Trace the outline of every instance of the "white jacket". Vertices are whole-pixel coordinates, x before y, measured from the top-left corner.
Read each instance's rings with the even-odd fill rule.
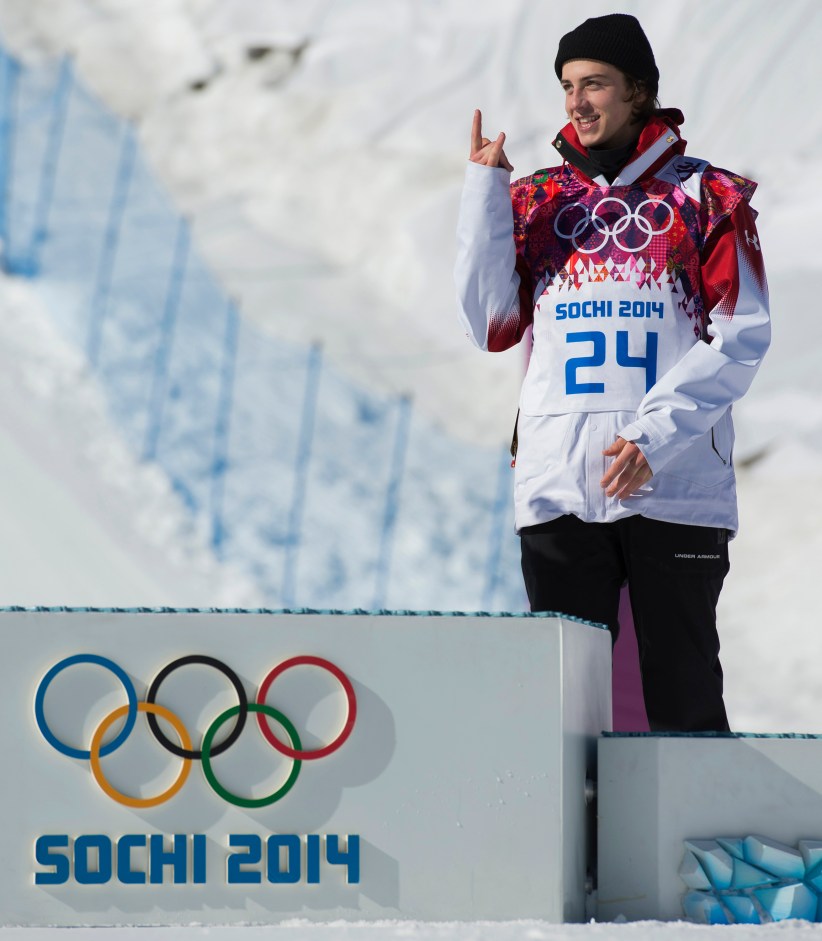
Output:
[[[756,184],[683,155],[684,147],[674,124],[655,118],[645,127],[635,154],[611,186],[566,163],[510,184],[506,170],[468,163],[459,221],[456,275],[461,321],[472,341],[481,349],[498,350],[512,346],[533,325],[533,350],[521,394],[515,479],[515,516],[517,530],[569,513],[591,522],[608,522],[633,514],[673,522],[737,529],[731,405],[746,392],[770,342],[767,288],[753,213],[748,204]],[[640,492],[624,500],[607,497],[599,483],[612,459],[601,454],[619,436],[638,445],[654,474]],[[584,153],[570,127],[555,142]]]

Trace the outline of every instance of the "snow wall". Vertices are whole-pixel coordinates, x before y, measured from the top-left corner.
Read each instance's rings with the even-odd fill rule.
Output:
[[[509,495],[511,474],[507,452],[460,442],[414,412],[410,396],[393,398],[357,387],[324,362],[321,342],[305,347],[268,334],[246,320],[198,253],[186,220],[176,210],[141,155],[132,126],[110,112],[75,80],[69,60],[31,67],[0,51],[0,233],[5,273],[32,281],[64,336],[84,350],[90,367],[104,390],[112,418],[135,455],[162,468],[218,556],[251,576],[269,603],[313,607],[520,610],[524,608]]]

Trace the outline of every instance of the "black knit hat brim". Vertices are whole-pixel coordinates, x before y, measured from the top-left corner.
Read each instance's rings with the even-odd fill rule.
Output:
[[[579,59],[599,61],[612,65],[635,79],[657,84],[659,79],[659,73],[650,44],[638,20],[630,14],[610,14],[602,17],[589,18],[578,27],[561,38],[555,64],[556,76],[561,79],[563,65],[569,61]]]

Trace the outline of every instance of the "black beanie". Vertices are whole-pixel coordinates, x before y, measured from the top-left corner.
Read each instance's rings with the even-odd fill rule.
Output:
[[[610,64],[634,78],[648,82],[655,92],[659,78],[659,73],[650,44],[638,20],[633,15],[616,13],[589,19],[561,38],[555,65],[556,76],[560,79],[564,62],[575,59],[597,60]]]

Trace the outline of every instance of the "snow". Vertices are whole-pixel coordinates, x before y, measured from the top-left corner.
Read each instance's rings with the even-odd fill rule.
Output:
[[[151,464],[137,464],[111,424],[104,399],[81,354],[61,338],[27,283],[5,278],[0,281],[3,315],[0,319],[0,388],[3,404],[0,444],[3,471],[2,506],[3,525],[0,529],[0,594],[4,604],[39,605],[148,606],[163,605],[220,606],[241,598],[249,607],[261,604],[260,593],[245,577],[214,559],[171,490],[168,479]]]
[[[579,941],[698,941],[721,938],[732,941],[807,941],[822,936],[822,927],[805,922],[792,920],[764,926],[735,925],[716,928],[686,923],[641,922],[618,924],[553,925],[537,921],[446,923],[401,922],[345,923],[341,922],[317,924],[296,920],[269,927],[211,927],[88,929],[44,929],[12,928],[0,929],[0,939],[12,941],[94,941],[103,930],[116,941],[199,941],[202,937],[214,941],[254,941],[265,938],[281,941],[389,941],[393,939],[412,939],[416,941]]]
[[[451,269],[454,227],[470,113],[481,104],[489,130],[506,129],[510,156],[520,173],[550,161],[548,139],[562,118],[551,67],[555,36],[576,23],[577,10],[523,3],[478,9],[465,0],[420,3],[387,0],[377,17],[368,3],[167,1],[146,7],[126,0],[63,0],[56,4],[6,0],[0,9],[0,30],[13,49],[33,62],[71,50],[79,76],[117,111],[138,118],[140,145],[193,222],[196,241],[250,318],[285,341],[305,344],[321,337],[327,362],[375,392],[413,392],[415,415],[431,418],[468,445],[503,445],[512,425],[522,353],[488,356],[470,346],[455,323]],[[772,287],[775,343],[750,394],[736,407],[741,531],[731,550],[733,571],[719,602],[729,710],[734,727],[766,731],[822,731],[811,682],[784,691],[785,676],[806,676],[818,642],[804,622],[816,608],[812,522],[819,517],[819,374],[815,358],[822,332],[809,296],[819,264],[812,250],[819,195],[800,181],[815,178],[822,122],[785,89],[813,86],[822,7],[813,0],[795,0],[778,19],[763,0],[658,4],[637,0],[625,7],[639,15],[662,63],[661,102],[683,107],[692,152],[756,177],[762,241]],[[165,552],[180,554],[181,509],[157,509],[148,524],[158,562]],[[116,532],[126,541],[129,518],[146,521],[152,502],[125,499]],[[396,568],[415,577],[424,547],[411,542]],[[103,468],[119,445],[90,431]],[[144,590],[122,593],[111,578],[107,590],[111,603],[122,603]],[[105,527],[123,489],[91,518]],[[786,643],[773,667],[772,630],[777,626]],[[336,504],[333,498],[309,519],[315,530]],[[86,421],[77,416],[73,446],[81,448]],[[271,54],[249,59],[247,47],[271,47]],[[430,603],[443,608],[465,603],[439,597]],[[585,7],[592,16],[609,10],[599,1]],[[174,603],[188,603],[190,592],[174,592]],[[244,602],[230,590],[221,595],[234,605]],[[778,490],[767,481],[779,467]],[[42,589],[56,600],[64,589]],[[106,491],[93,482],[98,501]]]
[[[477,5],[469,0],[386,0],[382,2],[315,0],[2,0],[0,34],[15,53],[33,62],[71,51],[81,79],[119,113],[138,120],[140,144],[179,205],[193,218],[195,239],[249,318],[287,341],[306,344],[321,337],[329,360],[352,379],[378,392],[413,392],[416,408],[468,444],[498,447],[509,433],[519,384],[520,351],[492,357],[475,352],[456,327],[451,276],[454,228],[471,112],[481,105],[488,131],[507,130],[508,152],[519,174],[552,161],[548,141],[563,119],[552,67],[557,38],[585,16],[611,12],[613,4],[597,0],[580,7],[527,2]],[[795,0],[776,9],[770,0],[625,0],[620,8],[638,15],[650,37],[662,70],[661,102],[683,108],[691,152],[759,180],[760,231],[772,288],[775,343],[752,391],[736,410],[741,532],[732,546],[732,570],[719,605],[730,722],[739,730],[822,732],[816,676],[822,645],[818,629],[818,560],[822,558],[820,321],[813,296],[821,265],[815,248],[822,117],[811,101],[819,82],[818,46],[822,17],[819,0]],[[0,482],[0,600],[17,604],[256,606],[260,591],[247,577],[216,559],[158,468],[135,461],[113,425],[101,392],[76,349],[65,343],[27,284],[7,278],[0,285]],[[288,923],[276,928],[124,929],[109,932],[122,939],[282,937],[514,939],[689,937],[712,929],[682,924],[555,926],[538,923],[430,925],[406,922],[362,925]],[[822,930],[799,922],[721,929],[734,938],[807,935]],[[52,939],[58,929],[0,929],[0,938]],[[248,57],[246,49],[271,46],[268,55]],[[79,941],[100,932],[70,929]]]
[[[98,929],[90,928],[0,928],[0,940],[5,941],[93,941],[103,932],[116,941],[199,941],[202,937],[212,941],[246,941],[290,939],[301,941],[387,941],[391,939],[411,939],[417,941],[581,941],[698,941],[719,936],[730,941],[807,941],[822,936],[822,927],[799,921],[787,921],[765,926],[724,926],[716,928],[685,923],[642,922],[618,924],[552,925],[537,921],[456,923],[392,922],[351,923],[341,922],[314,924],[299,919],[269,927],[243,926],[201,928],[183,927]]]
[[[0,14],[0,27],[13,45],[53,54],[71,48],[79,75],[119,112],[139,118],[141,143],[185,210],[195,218],[198,240],[250,315],[290,338],[306,341],[322,336],[330,356],[353,376],[394,392],[412,390],[419,407],[440,417],[452,433],[495,444],[506,436],[517,397],[519,352],[487,357],[470,348],[453,325],[451,266],[454,226],[472,109],[482,105],[488,130],[506,129],[509,155],[520,173],[554,161],[547,144],[562,119],[560,95],[552,95],[554,38],[577,23],[577,10],[522,2],[478,11],[468,0],[426,3],[385,0],[377,17],[368,1],[255,4],[167,0],[153,22],[139,4],[82,0],[38,5],[8,0]],[[629,5],[644,24],[662,64],[662,102],[682,107],[693,152],[759,179],[763,245],[773,262],[800,269],[810,262],[811,243],[795,239],[795,216],[807,208],[806,198],[784,193],[793,169],[818,164],[819,120],[793,121],[781,98],[785,88],[812,87],[822,9],[812,0],[793,1],[778,19],[764,0],[661,4],[637,0]],[[268,44],[275,51],[259,59],[247,59],[245,48]],[[586,5],[589,14],[607,12],[611,5],[600,0]],[[317,270],[318,277],[294,277],[297,270]],[[205,83],[197,94],[188,89],[192,82]],[[791,139],[789,153],[774,143]],[[744,110],[745,121],[727,119]]]

